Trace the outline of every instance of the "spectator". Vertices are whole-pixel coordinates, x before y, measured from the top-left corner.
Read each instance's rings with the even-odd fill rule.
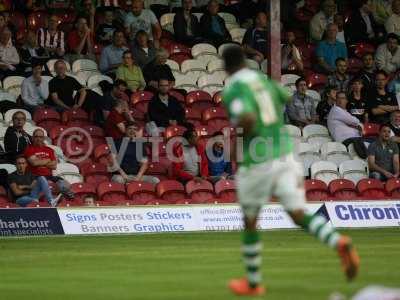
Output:
[[[342,43],[336,40],[337,33],[338,29],[336,24],[329,24],[327,27],[326,39],[320,42],[316,50],[316,54],[318,62],[318,67],[321,72],[330,74],[334,72],[336,59],[340,57],[346,59],[347,59],[347,50],[345,44]]]
[[[67,40],[68,47],[71,53],[70,55],[70,61],[72,62],[77,59],[83,58],[90,59],[94,60],[93,49],[93,34],[88,26],[88,23],[86,19],[82,17],[79,17],[76,22],[75,26],[75,30],[71,31],[68,35],[68,42]]]
[[[248,57],[260,63],[264,60],[264,56],[267,52],[267,16],[265,12],[258,12],[255,19],[255,23],[254,27],[247,29],[245,34],[243,38],[243,48],[247,56]]]
[[[351,86],[351,90],[349,94],[349,102],[347,108],[351,115],[357,118],[363,123],[368,123],[368,116],[367,101],[365,93],[363,89],[363,84],[361,79],[357,78],[352,81]]]
[[[38,39],[40,47],[45,48],[51,58],[62,58],[65,53],[65,36],[64,32],[58,29],[58,18],[56,15],[50,14],[47,19],[48,24],[48,28],[40,28],[38,32]]]
[[[386,20],[390,17],[391,13],[391,4],[392,0],[370,0],[372,13],[377,23],[381,25],[385,24]]]
[[[394,142],[390,140],[391,132],[391,128],[387,125],[382,125],[379,132],[379,136],[377,140],[369,145],[368,150],[368,162],[370,173],[370,177],[373,178],[384,181],[391,178],[398,178],[400,169],[399,166],[399,152],[398,145]]]
[[[138,66],[142,69],[147,64],[154,60],[156,56],[156,50],[153,45],[149,43],[148,36],[146,32],[142,30],[141,30],[137,32],[132,48],[132,52],[134,59]]]
[[[122,59],[123,57],[123,63],[118,68],[116,72],[116,78],[123,80],[127,83],[129,89],[133,92],[144,89],[146,85],[141,69],[134,62],[132,53],[130,50],[126,50],[123,54]]]
[[[216,0],[211,0],[208,2],[207,11],[203,15],[200,20],[200,26],[202,33],[201,32],[202,37],[211,43],[218,48],[222,44],[228,42],[232,40],[230,33],[226,27],[224,19],[218,15],[219,9],[219,2]]]
[[[310,22],[310,35],[312,40],[317,41],[321,41],[326,30],[328,24],[333,23],[334,19],[334,15],[336,11],[336,4],[334,0],[324,0],[321,5],[321,9],[318,13],[314,15]]]
[[[394,33],[398,36],[400,36],[400,1],[398,0],[394,0],[392,3],[392,13],[390,17],[386,20],[385,24],[385,28],[387,33]]]
[[[85,4],[88,3],[84,0],[73,0],[74,2],[74,8],[76,12],[78,15],[82,15],[82,14],[86,13],[87,8]],[[91,0],[91,5],[95,6],[98,1],[96,0]]]
[[[8,183],[12,193],[15,199],[17,204],[24,207],[31,203],[38,203],[40,195],[42,192],[49,204],[53,207],[57,206],[59,200],[61,196],[61,194],[55,198],[54,198],[52,194],[48,183],[45,177],[41,176],[34,176],[28,169],[28,164],[26,158],[22,156],[18,156],[16,160],[16,171],[8,175]]]
[[[315,123],[318,119],[315,108],[314,101],[311,97],[306,94],[307,88],[307,84],[305,78],[299,78],[296,82],[296,90],[293,95],[292,101],[287,104],[287,112],[290,120],[294,125],[298,126],[303,127],[307,125]]]
[[[182,0],[182,9],[178,10],[175,15],[173,22],[174,34],[177,41],[184,44],[188,45],[190,47],[201,41],[200,33],[201,31],[199,24],[198,18],[192,13],[193,1],[191,0]]]
[[[25,38],[25,42],[20,51],[21,61],[20,65],[21,71],[25,77],[32,75],[32,61],[38,61],[42,62],[42,67],[46,63],[49,57],[45,49],[39,46],[36,33],[33,31],[28,31],[28,32]]]
[[[347,73],[347,70],[348,66],[347,61],[343,58],[340,57],[336,59],[335,64],[336,67],[334,73],[328,77],[328,85],[335,86],[338,91],[343,91],[347,92],[348,86],[350,81],[350,77]]]
[[[346,24],[346,36],[347,44],[350,45],[355,44],[361,42],[368,42],[375,43],[375,41],[383,36],[383,27],[377,24],[371,12],[371,8],[369,0],[356,0],[355,3],[356,9],[351,16]]]
[[[387,73],[392,73],[397,71],[400,67],[400,50],[398,44],[398,39],[397,34],[391,33],[387,35],[387,42],[379,46],[376,51],[375,58],[377,69],[385,71]]]
[[[199,181],[207,179],[209,175],[208,162],[205,149],[198,141],[197,135],[194,129],[190,128],[185,131],[183,135],[183,141],[173,148],[173,152],[176,159],[172,164],[173,175],[175,179],[180,181],[185,182],[189,181],[193,179]]]
[[[101,44],[106,46],[111,44],[114,40],[114,35],[116,31],[122,31],[122,27],[116,19],[115,20],[114,11],[111,9],[107,9],[104,13],[104,21],[98,27],[96,31],[96,38],[97,42],[101,43]]]
[[[151,10],[142,8],[144,5],[143,0],[133,0],[131,10],[125,17],[125,27],[127,35],[133,40],[138,30],[144,30],[148,34],[150,41],[152,41],[155,47],[158,48],[159,46],[159,40],[161,37],[161,27],[155,15]]]
[[[327,126],[327,120],[329,112],[336,102],[336,98],[337,90],[335,86],[327,86],[324,91],[323,100],[319,102],[317,106],[316,111],[317,112],[319,121],[322,125]]]
[[[288,72],[290,73],[294,71],[301,73],[302,72],[304,68],[302,59],[301,54],[299,50],[295,44],[295,40],[296,38],[294,32],[290,30],[289,29],[286,33],[286,42],[287,43],[282,46],[282,69],[284,72]]]
[[[0,69],[1,73],[0,77],[4,78],[5,77],[13,75],[16,75],[16,68],[20,61],[18,53],[16,49],[11,42],[11,32],[6,26],[0,34]]]
[[[112,110],[116,101],[120,99],[128,103],[129,102],[129,98],[125,92],[126,92],[127,87],[127,83],[123,80],[117,79],[113,84],[112,89],[107,89],[107,90],[101,99],[103,99],[102,100],[99,106],[102,116],[101,120],[105,120],[107,119],[109,114]]]
[[[32,75],[29,77],[24,79],[21,86],[21,98],[24,103],[24,107],[33,115],[34,112],[37,107],[43,105],[46,100],[48,99],[49,95],[49,85],[48,81],[43,79],[41,75],[42,75],[42,64],[39,62],[34,62],[32,65]]]
[[[49,91],[50,95],[49,100],[45,103],[48,105],[54,107],[57,111],[61,112],[72,108],[75,109],[82,107],[88,107],[87,101],[85,101],[86,97],[86,91],[84,87],[74,78],[66,75],[66,63],[62,60],[58,60],[54,66],[56,75],[57,76],[49,81]],[[77,91],[79,95],[78,101],[76,103],[73,96],[74,91]]]
[[[88,26],[90,30],[91,34],[95,34],[95,17],[96,9],[95,5],[96,5],[93,0],[82,0],[82,5],[81,5],[83,9],[79,14],[78,17],[81,18],[85,18],[88,22]],[[93,35],[92,37],[92,42],[93,40]]]
[[[27,159],[29,164],[29,168],[33,175],[38,176],[44,176],[48,180],[56,183],[62,195],[68,199],[74,199],[74,194],[70,188],[70,184],[65,180],[60,177],[54,176],[52,175],[52,171],[57,169],[57,160],[54,152],[52,148],[46,146],[44,142],[44,131],[41,129],[36,129],[33,133],[33,144],[28,146],[25,150],[24,155]]]
[[[364,89],[366,94],[367,95],[372,94],[375,89],[375,64],[373,55],[369,53],[367,53],[362,57],[363,65],[362,69],[360,71],[355,77],[361,79],[363,84]]]
[[[11,42],[15,44],[18,30],[22,30],[24,28],[17,28],[17,27],[10,19],[10,12],[8,11],[3,11],[1,14],[4,20],[4,26],[2,26],[2,29],[7,28],[10,30],[11,34]]]
[[[154,122],[159,131],[163,131],[167,127],[171,125],[182,125],[184,121],[185,117],[185,112],[183,108],[177,99],[169,94],[170,86],[168,79],[160,78],[158,85],[158,93],[154,95],[149,104],[148,109],[148,114],[150,122]],[[156,133],[151,135],[159,136]]]
[[[338,28],[337,39],[338,41],[344,43],[346,46],[346,36],[344,26],[345,25],[344,18],[342,14],[335,14],[334,19],[334,24],[336,24]]]
[[[390,113],[399,109],[398,103],[396,97],[394,93],[387,92],[386,88],[388,75],[383,71],[378,71],[376,74],[376,88],[374,92],[370,95],[367,103],[369,111],[370,111],[369,118],[371,122],[383,124],[390,122]]]
[[[209,178],[211,182],[215,183],[222,179],[234,179],[232,169],[232,165],[230,161],[226,161],[224,155],[225,155],[224,150],[224,136],[222,132],[218,131],[212,135],[213,142],[212,145],[206,152],[208,161]]]
[[[127,102],[121,99],[117,99],[114,104],[112,111],[108,115],[106,120],[105,127],[106,135],[113,138],[114,140],[123,138],[126,133],[126,123],[134,121],[129,111],[129,106]]]
[[[21,111],[18,111],[13,114],[12,119],[12,125],[7,128],[4,138],[4,144],[7,155],[10,162],[14,163],[17,156],[22,154],[25,150],[27,146],[31,145],[31,137],[24,129],[26,121],[26,117],[25,113]]]
[[[170,67],[166,63],[169,56],[168,51],[163,48],[157,50],[155,59],[151,62],[146,65],[143,70],[143,74],[147,85],[147,89],[155,93],[157,92],[159,79],[163,78],[167,78],[169,81],[171,86],[175,86],[175,78]]]
[[[148,168],[149,163],[145,151],[143,140],[137,139],[141,137],[138,124],[129,121],[126,125],[126,130],[125,137],[118,140],[115,143],[116,150],[119,152],[121,148],[124,149],[123,156],[119,165],[116,158],[113,154],[114,165],[113,169],[117,170],[112,177],[112,181],[118,182],[124,184],[134,181],[142,181],[156,184],[160,182],[159,178],[152,176],[144,175]]]
[[[363,159],[367,158],[366,152],[366,148],[364,144],[364,140],[361,135],[363,128],[361,123],[358,118],[354,117],[346,110],[348,102],[345,92],[338,92],[336,98],[336,104],[332,108],[328,116],[327,123],[329,131],[334,141],[343,143],[347,147],[352,143],[356,152],[359,157]]]
[[[399,144],[400,144],[400,111],[398,110],[391,113],[391,119],[389,125],[392,131],[391,136],[391,140],[396,143]]]
[[[121,66],[123,54],[129,49],[125,46],[125,37],[123,31],[115,31],[113,35],[113,44],[107,46],[102,50],[100,58],[99,67],[100,71],[104,73],[110,74],[115,74],[117,68]]]

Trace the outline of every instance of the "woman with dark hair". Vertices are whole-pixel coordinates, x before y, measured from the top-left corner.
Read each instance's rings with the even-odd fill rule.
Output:
[[[367,123],[368,123],[368,113],[366,100],[365,94],[363,90],[363,83],[361,79],[357,78],[352,81],[350,88],[350,92],[348,96],[349,101],[347,106],[347,110],[351,113],[350,114],[354,116],[360,120],[360,122]]]
[[[127,85],[131,92],[135,92],[139,90],[143,90],[146,85],[141,69],[136,64],[131,51],[128,50],[123,53],[123,62],[118,68],[116,72],[116,78],[125,81]]]

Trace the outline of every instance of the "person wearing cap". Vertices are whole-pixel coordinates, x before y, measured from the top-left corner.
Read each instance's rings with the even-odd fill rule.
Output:
[[[24,103],[25,108],[32,114],[34,113],[35,109],[44,104],[44,102],[49,96],[49,85],[47,80],[43,79],[42,74],[42,69],[43,65],[38,61],[34,61],[32,64],[32,75],[24,79],[21,86],[21,97]]]
[[[391,33],[387,35],[386,43],[380,45],[377,50],[375,56],[375,60],[377,69],[385,71],[387,73],[392,73],[397,71],[400,67],[400,57],[399,40],[397,34]]]

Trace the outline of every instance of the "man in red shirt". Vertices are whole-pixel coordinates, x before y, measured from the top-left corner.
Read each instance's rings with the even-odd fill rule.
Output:
[[[70,189],[70,184],[66,181],[60,177],[53,176],[51,172],[57,168],[57,160],[54,152],[51,148],[46,146],[44,142],[45,135],[43,129],[36,129],[33,133],[33,144],[28,146],[24,151],[24,155],[28,161],[30,170],[33,175],[38,176],[44,176],[47,180],[52,181],[56,183],[60,191],[66,198],[70,199],[74,198],[74,193]]]
[[[117,99],[112,110],[109,114],[105,123],[105,127],[106,135],[115,139],[120,139],[125,136],[126,128],[126,122],[133,122],[134,120],[129,111],[129,107],[127,102],[121,99]]]

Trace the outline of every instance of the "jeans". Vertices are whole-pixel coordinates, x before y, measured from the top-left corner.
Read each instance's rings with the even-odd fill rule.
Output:
[[[387,177],[381,173],[376,171],[374,171],[370,173],[369,177],[375,179],[382,181],[386,181],[387,179]]]
[[[47,176],[46,179],[52,181],[56,183],[58,188],[59,188],[60,193],[70,199],[74,198],[74,193],[72,192],[70,188],[70,184],[65,180],[60,177],[56,176]]]
[[[16,199],[16,203],[21,206],[25,206],[32,202],[38,202],[39,197],[40,193],[44,193],[45,197],[49,204],[51,204],[52,200],[54,199],[47,181],[45,177],[41,176],[40,176],[36,178],[36,184],[28,195],[23,196]]]
[[[135,180],[136,175],[128,175],[128,180],[126,180],[120,175],[113,175],[112,177],[112,181],[123,184],[125,184]],[[157,177],[145,175],[143,175],[141,179],[141,181],[146,182],[153,184],[158,184],[160,181]]]

